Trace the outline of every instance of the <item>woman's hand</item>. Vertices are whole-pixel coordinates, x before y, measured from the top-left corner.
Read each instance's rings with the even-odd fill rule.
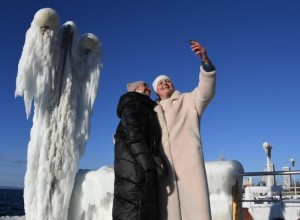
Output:
[[[200,56],[200,57],[204,63],[205,63],[209,64],[210,62],[210,61],[207,54],[206,50],[199,42],[192,40],[190,42],[190,46],[192,50],[193,51],[194,51],[196,55]]]

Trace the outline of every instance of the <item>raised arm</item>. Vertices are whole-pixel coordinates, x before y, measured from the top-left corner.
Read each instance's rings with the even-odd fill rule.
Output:
[[[199,56],[202,62],[202,66],[200,68],[199,83],[197,87],[194,91],[194,96],[197,110],[199,115],[201,115],[205,108],[211,100],[213,97],[215,93],[215,84],[216,79],[215,68],[208,56],[205,47],[202,46],[199,42],[192,40],[190,41],[191,45],[190,46],[192,50],[198,56]]]

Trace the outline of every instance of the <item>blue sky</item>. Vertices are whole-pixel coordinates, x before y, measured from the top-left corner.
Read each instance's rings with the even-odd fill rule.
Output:
[[[151,83],[158,74],[168,74],[172,79],[176,88],[182,92],[189,92],[197,85],[198,73],[200,61],[189,48],[189,39],[199,40],[206,48],[211,59],[217,68],[218,75],[216,96],[204,113],[201,126],[205,160],[210,161],[222,158],[239,161],[243,165],[246,172],[262,171],[266,163],[266,159],[262,146],[263,141],[269,141],[273,146],[272,161],[278,171],[283,166],[290,166],[290,158],[296,159],[295,169],[299,170],[300,162],[299,148],[300,144],[300,60],[300,2],[296,0],[236,0],[228,1],[214,0],[210,1],[196,0],[97,0],[75,1],[42,0],[38,1],[2,0],[0,4],[1,19],[0,24],[2,31],[0,38],[1,73],[0,88],[0,129],[0,186],[22,186],[26,169],[27,147],[29,141],[33,113],[27,121],[22,97],[14,98],[15,84],[18,65],[25,39],[25,34],[31,23],[36,12],[42,8],[49,7],[59,12],[61,25],[68,21],[75,22],[80,34],[91,32],[99,37],[103,48],[103,68],[101,73],[99,89],[91,122],[91,136],[86,148],[85,155],[80,162],[80,169],[97,169],[104,165],[113,165],[113,145],[112,138],[117,124],[116,107],[120,95],[126,91],[125,83],[137,80],[144,80]]]

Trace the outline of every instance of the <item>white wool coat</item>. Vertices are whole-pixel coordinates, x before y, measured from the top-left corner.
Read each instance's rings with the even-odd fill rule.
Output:
[[[211,218],[209,195],[202,146],[200,132],[200,127],[201,117],[205,108],[213,97],[215,92],[216,76],[215,71],[209,72],[205,72],[201,65],[200,70],[198,86],[191,92],[182,94],[178,91],[174,91],[171,97],[165,100],[158,101],[159,105],[155,107],[162,130],[162,153],[165,157],[168,169],[168,175],[159,180],[159,194],[160,220],[210,220]]]

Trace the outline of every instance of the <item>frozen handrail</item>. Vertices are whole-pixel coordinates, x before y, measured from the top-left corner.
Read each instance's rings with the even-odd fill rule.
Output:
[[[271,175],[283,175],[296,174],[300,174],[300,170],[297,170],[293,171],[281,171],[265,172],[245,172],[240,174],[240,176],[256,176]]]

